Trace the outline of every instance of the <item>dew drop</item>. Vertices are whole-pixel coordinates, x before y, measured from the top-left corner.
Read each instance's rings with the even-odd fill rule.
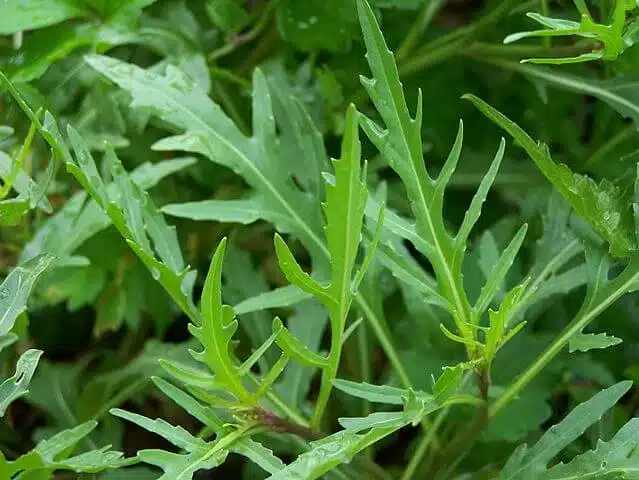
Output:
[[[152,268],[151,269],[151,273],[153,277],[156,281],[159,281],[161,275],[159,269],[158,269],[154,267]]]

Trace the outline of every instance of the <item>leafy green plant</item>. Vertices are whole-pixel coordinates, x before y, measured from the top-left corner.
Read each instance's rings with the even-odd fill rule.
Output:
[[[611,23],[608,25],[596,23],[584,2],[575,0],[575,4],[581,16],[580,23],[563,19],[551,18],[531,12],[526,15],[547,28],[545,29],[511,34],[504,39],[504,43],[510,43],[524,38],[537,37],[553,37],[573,35],[588,39],[596,44],[594,49],[590,52],[573,57],[547,58],[534,58],[522,60],[522,62],[557,64],[584,62],[602,59],[607,60],[614,60],[627,48],[632,46],[636,42],[637,26],[636,21],[627,21],[627,11],[631,11],[638,7],[635,1],[615,0],[611,15]]]
[[[4,278],[0,291],[0,412],[0,468],[3,478],[56,478],[71,472],[105,478],[194,479],[203,470],[244,479],[636,478],[637,468],[636,386],[636,293],[639,288],[637,143],[636,2],[623,0],[575,1],[581,23],[550,15],[562,2],[487,2],[483,13],[451,2],[410,0],[195,2],[176,0],[60,3],[40,0],[7,7],[0,22],[1,117],[10,127],[0,128],[0,248]],[[489,43],[515,30],[522,10],[537,9],[527,15],[547,29],[507,35],[503,44]],[[496,138],[484,116],[506,132],[518,148]],[[601,70],[556,65],[608,60]],[[475,107],[458,120],[462,94]],[[509,45],[516,40],[538,37],[541,44]],[[576,44],[560,43],[563,36],[582,37]],[[512,79],[523,74],[535,88]]]

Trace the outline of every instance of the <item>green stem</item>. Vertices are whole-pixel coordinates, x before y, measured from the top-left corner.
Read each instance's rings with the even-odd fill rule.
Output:
[[[581,54],[591,50],[590,46],[584,46],[583,43],[577,43],[573,45],[561,46],[556,46],[549,48],[542,45],[519,45],[511,44],[507,45],[476,42],[471,45],[464,51],[464,55],[475,58],[475,56],[512,57],[518,58],[521,57],[528,57],[545,55],[546,56],[565,56]]]
[[[372,328],[385,354],[398,377],[403,387],[408,388],[413,388],[412,382],[407,372],[391,339],[385,323],[377,316],[363,295],[360,292],[355,298],[358,307],[362,312]]]
[[[405,76],[410,75],[439,63],[450,58],[458,52],[461,48],[467,44],[465,38],[460,38],[430,50],[424,49],[418,52],[405,62],[399,64],[398,69],[400,75]]]
[[[511,321],[517,318],[519,312],[524,310],[542,284],[550,275],[564,265],[582,250],[581,242],[577,239],[573,239],[553,257],[549,261],[529,286],[517,305],[515,307],[510,317]]]
[[[266,398],[273,403],[274,406],[278,409],[282,415],[290,419],[296,423],[304,427],[310,427],[309,421],[300,413],[294,408],[290,406],[285,402],[270,388],[266,393]],[[261,382],[252,374],[246,375],[258,388]]]
[[[239,35],[234,37],[226,44],[210,53],[207,61],[212,62],[231,53],[241,46],[253,40],[264,30],[268,23],[277,0],[273,0],[267,4],[258,20],[250,31],[245,34]]]
[[[580,15],[584,15],[588,17],[588,18],[592,20],[592,16],[591,16],[588,8],[584,0],[574,0],[575,5],[580,14]]]
[[[209,71],[212,77],[228,81],[237,85],[245,89],[251,89],[251,82],[227,69],[220,68],[213,66],[209,67]]]
[[[357,337],[357,344],[358,360],[360,377],[363,382],[370,383],[372,382],[372,373],[371,375],[372,362],[371,358],[367,332],[365,324],[359,326],[356,333]],[[370,401],[366,399],[362,399],[362,415],[366,416],[371,413],[371,408]]]
[[[459,458],[463,454],[469,450],[475,439],[483,430],[489,421],[488,410],[484,404],[477,412],[475,419],[441,451],[436,456],[434,460],[428,467],[422,478],[427,479],[438,478],[443,468],[447,468]]]
[[[397,50],[395,54],[398,63],[410,53],[415,45],[431,23],[437,13],[441,8],[445,2],[445,0],[431,0],[424,3],[421,10],[418,15],[417,20],[414,22],[405,38]]]
[[[191,465],[196,466],[204,463],[216,453],[221,450],[227,448],[233,444],[234,442],[247,435],[252,428],[259,427],[259,425],[251,423],[247,423],[217,441],[211,449],[207,453]]]
[[[323,369],[320,390],[311,424],[313,429],[318,429],[324,412],[326,408],[338,370],[342,352],[344,331],[346,320],[352,300],[352,295],[342,295],[339,302],[330,313],[331,321],[331,345],[328,357],[328,363],[327,367]],[[346,292],[350,294],[350,287]]]
[[[460,28],[429,43],[424,46],[419,50],[415,54],[408,62],[404,63],[399,67],[400,73],[406,75],[417,71],[448,58],[464,47],[478,35],[498,22],[504,17],[509,14],[511,10],[518,2],[518,0],[503,0],[496,8],[488,13],[477,22],[466,27]]]
[[[637,106],[627,99],[616,92],[605,88],[587,79],[563,73],[545,68],[522,64],[495,58],[483,57],[473,57],[477,60],[497,66],[504,69],[514,71],[546,82],[554,87],[570,91],[593,96],[605,102],[612,103],[617,103],[626,107],[634,113],[638,111]]]
[[[423,435],[402,475],[400,480],[409,480],[414,479],[418,472],[418,468],[422,465],[425,454],[429,449],[433,441],[437,437],[436,433],[443,422],[447,414],[451,407],[449,406],[444,409],[440,412],[429,430]]]
[[[574,335],[580,332],[593,320],[613,303],[632,288],[633,284],[639,280],[639,256],[635,255],[631,260],[629,264],[620,275],[603,288],[596,298],[589,302],[587,307],[578,313],[562,332],[547,348],[504,392],[489,408],[489,418],[493,418],[505,407],[516,398],[520,391],[532,381],[537,375],[569,342]]]
[[[634,124],[627,126],[594,151],[584,163],[582,167],[583,172],[591,169],[593,165],[600,161],[602,159],[609,153],[622,143],[636,135],[636,128]]]
[[[31,146],[32,141],[37,128],[37,123],[32,121],[26,137],[13,164],[8,174],[4,179],[4,185],[0,189],[0,200],[8,194],[24,163]]]
[[[423,464],[423,460],[432,443],[435,450],[439,447],[437,440],[437,432],[440,427],[452,409],[451,404],[440,411],[432,425],[427,431],[416,448],[407,466],[402,475],[400,480],[409,480],[416,477],[418,473],[419,467]],[[459,389],[463,389],[472,376],[471,372],[466,372],[460,384]]]

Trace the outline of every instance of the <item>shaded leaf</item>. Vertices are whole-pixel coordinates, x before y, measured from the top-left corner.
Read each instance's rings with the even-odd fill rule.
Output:
[[[6,410],[11,403],[17,399],[26,395],[29,393],[28,387],[43,352],[39,350],[31,349],[21,355],[17,362],[15,374],[11,377],[3,381],[0,385],[0,416],[4,416]]]
[[[610,251],[613,256],[620,257],[626,257],[636,249],[636,240],[634,236],[634,222],[630,211],[620,189],[616,186],[604,180],[598,185],[589,177],[574,173],[565,164],[557,164],[552,160],[548,147],[540,142],[536,142],[516,124],[492,107],[473,95],[466,95],[465,98],[471,101],[480,111],[510,134],[520,146],[524,149],[546,177],[578,213],[584,217],[610,244]]]
[[[615,405],[618,400],[630,389],[632,383],[626,380],[598,393],[589,400],[576,407],[558,424],[547,430],[538,442],[530,448],[524,444],[517,448],[509,459],[500,475],[501,479],[531,479],[541,478],[546,471],[548,463],[562,450],[580,436],[590,426],[599,420],[604,413]]]
[[[17,317],[26,310],[27,304],[27,300],[34,285],[39,277],[51,264],[56,257],[48,254],[42,254],[26,261],[14,268],[4,280],[0,288],[0,335],[5,335],[12,329]]]

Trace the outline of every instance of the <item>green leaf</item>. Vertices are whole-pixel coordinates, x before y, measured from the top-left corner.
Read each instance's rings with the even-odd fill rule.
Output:
[[[225,264],[223,274],[224,285],[222,295],[229,304],[258,295],[269,291],[269,285],[263,272],[253,264],[253,259],[250,253],[241,249],[237,242],[229,242],[227,246]],[[257,311],[242,316],[239,325],[249,337],[252,345],[264,344],[271,335],[272,318],[267,312]],[[277,353],[274,348],[262,355],[259,360],[261,371],[266,371],[276,360]],[[234,308],[237,315],[241,314]]]
[[[583,244],[577,237],[569,224],[569,220],[571,212],[570,206],[562,197],[558,191],[554,190],[542,215],[543,223],[543,233],[535,245],[534,256],[534,262],[528,274],[531,280],[528,290],[523,299],[520,308],[529,311],[537,304],[544,309],[550,298],[559,294],[566,294],[587,282],[587,277],[582,259],[577,257],[583,252]]]
[[[373,428],[368,432],[360,434],[345,430],[336,433],[311,443],[311,450],[298,456],[294,461],[277,473],[270,476],[268,480],[289,480],[300,479],[313,480],[319,478],[340,464],[350,462],[355,455],[366,448],[398,430],[410,422],[406,420],[397,423],[392,427],[380,428]]]
[[[606,442],[598,439],[596,448],[577,456],[566,464],[560,463],[552,467],[542,478],[546,480],[558,480],[576,478],[584,479],[611,478],[615,476],[619,478],[636,478],[639,467],[639,460],[634,452],[639,441],[639,419],[633,418],[620,429],[610,441]]]
[[[246,225],[253,223],[262,218],[269,209],[269,205],[265,198],[260,196],[252,196],[254,197],[237,200],[208,200],[165,205],[162,209],[163,212],[169,215],[182,218],[187,218],[200,221],[204,220],[231,223],[238,223]],[[268,215],[278,216],[278,212],[273,212]]]
[[[476,192],[472,199],[469,207],[465,214],[461,225],[455,238],[456,249],[458,250],[466,245],[471,231],[477,222],[481,214],[482,208],[486,200],[487,196],[496,176],[504,155],[505,147],[505,140],[502,138],[497,152],[486,174],[482,179]]]
[[[311,442],[311,450],[298,456],[295,460],[279,472],[268,478],[272,480],[314,479],[319,478],[342,463],[349,463],[356,454],[400,429],[410,424],[417,425],[427,415],[445,406],[446,402],[438,403],[417,397],[410,389],[407,396],[403,398],[404,411],[392,412],[377,412],[363,418],[339,418],[340,422],[346,429],[326,437],[318,441]],[[353,391],[367,394],[371,389],[375,389],[380,393],[383,388],[382,396],[386,397],[386,387],[354,386]],[[465,403],[475,399],[453,396],[448,400],[452,403],[460,402]],[[358,433],[367,429],[366,433]]]
[[[359,115],[353,104],[347,110],[342,144],[341,159],[332,161],[335,176],[334,183],[327,181],[324,209],[326,220],[326,236],[331,258],[331,282],[328,288],[334,299],[340,298],[339,307],[344,313],[349,309],[353,293],[350,288],[357,254],[359,246],[367,195],[365,183],[366,168],[362,173],[360,162],[361,158],[361,146],[358,136],[358,125]]]
[[[548,28],[547,30],[540,30],[516,33],[509,35],[504,39],[504,43],[510,43],[525,38],[535,37],[578,36],[591,40],[595,42],[592,52],[573,57],[539,58],[531,58],[521,62],[560,64],[584,62],[597,59],[614,60],[623,52],[626,47],[624,40],[624,25],[626,17],[626,0],[616,0],[610,25],[596,24],[587,12],[582,14],[580,23],[571,21],[546,17],[535,13],[527,13],[528,17]]]
[[[365,417],[359,418],[340,418],[339,421],[342,427],[351,432],[355,433],[372,428],[392,428],[398,425],[403,425],[405,421],[404,416],[404,412],[401,411],[397,412],[375,412]]]
[[[435,280],[423,270],[417,262],[400,242],[394,242],[390,241],[383,241],[378,245],[376,258],[399,280],[405,283],[421,295],[423,295],[423,301],[429,304],[438,305],[446,309],[451,309],[450,305],[446,299],[438,292]]]
[[[621,191],[618,187],[604,180],[598,186],[593,180],[586,176],[574,173],[565,164],[557,164],[552,160],[548,147],[540,142],[536,142],[516,124],[492,107],[480,99],[472,95],[465,95],[480,111],[502,128],[507,131],[535,162],[540,170],[577,212],[585,218],[609,243],[611,254],[616,257],[626,257],[636,249],[636,240],[634,236],[634,223]]]
[[[458,388],[462,380],[464,371],[467,367],[461,363],[452,367],[445,366],[443,372],[433,384],[433,395],[436,400],[445,399],[453,394]]]
[[[329,311],[331,330],[331,347],[327,359],[306,351],[285,329],[281,330],[282,347],[310,366],[324,367],[322,382],[313,425],[317,426],[327,402],[332,388],[332,381],[337,374],[347,317],[356,292],[354,288],[360,283],[366,269],[372,258],[373,251],[365,259],[359,272],[355,273],[355,264],[360,245],[360,241],[366,203],[367,191],[364,183],[365,173],[361,171],[361,146],[358,135],[358,113],[352,104],[347,110],[344,135],[342,139],[341,158],[333,160],[334,176],[325,175],[326,183],[326,200],[323,205],[326,221],[326,239],[331,261],[330,283],[324,287],[302,270],[284,241],[276,233],[275,246],[280,267],[289,281],[308,293],[314,295]],[[380,212],[378,228],[375,238],[372,243],[372,251],[376,247],[384,214]]]
[[[0,226],[16,226],[21,222],[22,218],[30,209],[30,202],[28,198],[22,198],[19,197],[5,200],[0,200]]]
[[[211,408],[203,406],[192,397],[178,388],[160,378],[154,378],[153,380],[160,390],[170,398],[177,404],[183,408],[192,416],[213,430],[216,434],[220,435],[229,434],[229,429],[224,424],[220,418],[218,418]],[[284,466],[280,459],[274,456],[272,452],[262,445],[249,438],[241,438],[229,446],[230,451],[244,456],[260,466],[267,472],[274,473],[280,470]]]
[[[224,462],[229,451],[220,447],[214,442],[209,442],[193,436],[181,427],[172,425],[161,419],[152,420],[137,414],[113,408],[110,413],[129,421],[153,433],[158,434],[177,447],[183,449],[186,453],[182,454],[172,453],[161,450],[142,450],[137,453],[141,461],[161,468],[164,473],[159,479],[163,480],[190,480],[198,470],[215,468]]]
[[[569,346],[569,352],[572,353],[576,351],[585,352],[592,349],[604,349],[622,343],[621,339],[613,336],[609,336],[605,333],[591,334],[578,333],[570,339]]]
[[[184,264],[175,229],[168,226],[158,212],[149,195],[138,186],[124,169],[112,150],[107,152],[106,159],[111,168],[114,180],[112,189],[108,189],[98,172],[95,162],[82,138],[73,128],[69,126],[69,134],[78,163],[74,163],[70,156],[66,161],[67,168],[89,193],[103,212],[107,214],[125,240],[150,271],[155,279],[160,283],[192,321],[197,321],[198,315],[190,297],[192,285],[193,275]],[[58,144],[55,140],[52,145]]]
[[[349,49],[356,32],[355,13],[353,1],[331,0],[324,1],[316,0],[308,0],[304,2],[300,2],[293,0],[283,0],[278,4],[277,13],[277,25],[283,39],[291,43],[299,49],[306,51],[318,50],[341,51]]]
[[[276,163],[277,153],[274,118],[271,109],[271,101],[265,78],[259,70],[254,74],[253,104],[255,123],[255,138],[246,137],[231,121],[216,104],[186,76],[174,67],[168,66],[164,75],[159,75],[108,57],[88,56],[87,63],[129,92],[132,96],[136,107],[146,109],[178,129],[187,130],[185,134],[164,139],[154,145],[156,150],[180,150],[201,153],[213,161],[232,169],[243,177],[247,183],[259,193],[270,208],[264,211],[262,218],[273,223],[280,232],[294,233],[302,238],[313,253],[324,247],[319,234],[321,230],[319,219],[313,219],[315,208],[313,201],[287,181],[287,176]]]
[[[287,319],[287,327],[292,336],[303,344],[305,348],[313,353],[317,353],[320,348],[321,342],[328,318],[326,311],[319,303],[312,301],[306,301],[299,304],[292,315]],[[306,400],[316,368],[305,366],[297,362],[293,362],[288,365],[276,387],[277,391],[282,399],[292,406],[301,407]]]
[[[635,124],[639,125],[639,96],[638,91],[639,79],[636,74],[628,74],[601,80],[578,76],[543,67],[523,65],[500,61],[499,65],[507,69],[519,72],[533,79],[557,88],[585,95],[593,96],[606,103],[624,117],[632,119]]]
[[[333,307],[334,300],[327,291],[327,288],[322,286],[301,268],[284,240],[276,233],[274,239],[275,249],[280,268],[289,282],[309,294],[314,296],[324,304]]]
[[[296,138],[283,149],[278,145],[269,89],[263,74],[257,69],[253,76],[253,115],[254,135],[248,138],[197,85],[178,69],[168,65],[163,75],[110,58],[95,55],[87,57],[87,63],[131,94],[134,106],[147,110],[184,134],[163,139],[153,146],[158,150],[179,150],[200,153],[214,162],[229,168],[242,177],[252,190],[251,198],[258,195],[268,207],[261,209],[261,219],[272,223],[278,232],[294,234],[309,252],[313,260],[313,267],[319,279],[328,276],[330,255],[322,234],[321,213],[315,198],[296,186],[290,172],[303,170],[300,158],[312,158],[313,168],[307,168],[307,176],[328,162],[317,128],[301,108],[290,108],[287,112],[295,117],[295,122],[288,120],[280,121],[278,127],[288,129],[285,138]],[[390,338],[376,315],[366,315],[396,370],[402,369]],[[366,312],[373,312],[367,300],[358,294],[357,303]],[[283,165],[279,158],[284,153],[292,166]],[[309,134],[312,140],[300,138],[301,133]],[[295,125],[295,131],[289,132],[291,125]],[[320,183],[321,178],[310,181]]]
[[[388,404],[393,405],[404,405],[404,399],[409,396],[409,390],[385,385],[374,385],[363,382],[358,383],[341,379],[337,379],[333,381],[335,388],[354,397],[365,399],[371,402]],[[432,395],[422,392],[414,392],[419,398],[426,402],[432,400]]]
[[[107,228],[111,224],[111,220],[96,202],[91,199],[86,203],[86,193],[80,192],[69,199],[58,212],[44,221],[31,240],[26,244],[19,257],[23,261],[40,253],[49,252],[57,255],[56,267],[70,261],[70,255],[92,237]],[[145,162],[131,172],[131,178],[135,184],[143,190],[147,190],[157,185],[162,179],[195,163],[195,159],[191,157],[186,157],[162,161],[153,164]],[[107,195],[117,196],[117,185],[112,183],[106,186]]]
[[[50,472],[61,469],[70,470],[77,472],[97,473],[106,469],[117,468],[135,463],[135,459],[122,459],[122,452],[109,451],[107,447],[82,453],[66,459],[73,447],[95,429],[97,422],[93,421],[88,421],[71,429],[65,430],[37,444],[34,450],[40,458],[43,467]],[[16,463],[20,462],[19,458]]]
[[[136,459],[123,459],[121,452],[109,451],[107,447],[86,452],[68,458],[77,444],[96,428],[98,422],[90,421],[79,425],[72,429],[65,430],[49,438],[38,443],[32,451],[11,462],[4,461],[4,457],[0,455],[0,472],[8,478],[13,478],[14,474],[20,473],[20,478],[50,478],[55,470],[68,470],[76,472],[96,473],[109,469],[114,469],[137,463]]]
[[[14,333],[10,333],[2,336],[0,336],[0,352],[5,348],[12,345],[13,344],[19,339],[19,336]]]
[[[45,359],[40,364],[37,372],[31,383],[31,394],[28,401],[42,411],[50,421],[49,425],[61,430],[75,427],[78,423],[76,412],[77,401],[80,390],[80,376],[86,367],[86,362],[79,362],[75,364],[63,364],[53,363]],[[83,420],[93,419],[89,417]]]
[[[280,319],[276,318],[273,323],[273,330],[276,335],[276,343],[288,356],[300,362],[305,365],[321,368],[325,368],[328,364],[327,358],[311,351],[289,332],[283,325]]]
[[[39,350],[31,349],[21,355],[17,362],[15,374],[11,377],[4,380],[0,386],[0,416],[4,416],[6,410],[13,401],[28,394],[29,392],[28,387],[37,366],[39,359],[43,352]]]
[[[527,231],[527,224],[523,224],[517,232],[511,241],[502,253],[494,267],[486,283],[482,288],[478,299],[475,304],[474,309],[475,314],[482,315],[489,306],[498,292],[502,284],[520,249]]]
[[[91,45],[95,41],[97,30],[88,24],[63,24],[32,32],[28,35],[18,51],[9,57],[4,68],[5,74],[15,83],[28,82],[40,78],[56,62],[62,60],[80,47]]]
[[[250,22],[251,17],[244,7],[239,3],[233,0],[207,0],[205,5],[207,13],[215,25],[226,32],[236,33],[246,26]]]
[[[421,134],[423,107],[421,90],[418,96],[415,117],[410,114],[402,88],[396,63],[388,48],[371,7],[365,0],[358,0],[358,11],[367,50],[366,57],[374,78],[360,78],[384,123],[383,127],[371,119],[363,117],[362,126],[367,135],[403,182],[415,220],[415,234],[422,240],[414,245],[431,262],[437,281],[437,291],[454,315],[459,332],[466,341],[471,342],[473,333],[467,325],[471,323],[471,308],[463,286],[462,264],[468,236],[480,213],[482,205],[495,176],[503,154],[503,144],[499,149],[491,167],[481,183],[456,237],[452,237],[447,230],[443,215],[443,200],[445,188],[459,160],[463,133],[461,124],[453,148],[444,165],[438,178],[434,179],[429,175],[424,158]]]
[[[222,266],[226,242],[224,238],[217,247],[210,266],[203,289],[201,304],[201,325],[189,325],[189,330],[193,336],[199,340],[203,347],[202,352],[192,352],[195,359],[207,365],[210,370],[215,373],[217,382],[240,402],[247,405],[256,405],[256,399],[246,388],[243,383],[236,360],[231,351],[231,340],[237,329],[237,323],[232,307],[222,304],[221,295],[221,284]]]
[[[598,393],[589,400],[576,407],[558,424],[547,430],[538,442],[530,448],[525,444],[518,447],[509,459],[499,477],[503,480],[529,479],[544,478],[548,464],[558,453],[575,440],[590,426],[599,420],[604,413],[614,406],[621,397],[630,389],[632,382],[624,381]]]
[[[0,20],[0,35],[4,35],[11,34],[25,30],[40,28],[62,22],[69,19],[83,16],[88,13],[81,5],[65,0],[29,0],[29,3],[21,2],[7,2],[3,7],[3,14]]]
[[[529,282],[528,278],[521,283],[508,292],[501,303],[498,311],[489,310],[490,325],[485,334],[484,357],[489,366],[498,350],[514,336],[526,323],[522,321],[506,333],[507,326],[511,323],[512,315],[516,310],[520,303],[522,297]]]
[[[4,179],[6,185],[6,180],[10,175],[12,179],[11,185],[19,195],[19,197],[27,197],[30,201],[30,206],[34,207],[36,203],[41,210],[47,213],[51,213],[52,207],[49,201],[45,198],[40,199],[37,202],[34,193],[38,190],[38,186],[35,181],[28,176],[25,171],[20,168],[14,176],[12,171],[18,162],[0,150],[0,176]]]
[[[35,283],[42,274],[51,264],[56,257],[48,254],[42,254],[26,261],[14,268],[4,280],[0,288],[0,335],[5,335],[11,330],[18,316],[27,309],[27,300]]]
[[[93,373],[90,379],[83,383],[76,398],[70,405],[80,421],[90,419],[100,419],[107,414],[110,408],[116,407],[144,392],[150,384],[151,377],[156,376],[168,377],[170,373],[165,372],[160,363],[160,359],[165,362],[186,362],[190,360],[187,345],[196,343],[193,340],[184,344],[175,344],[163,343],[156,340],[150,340],[145,343],[144,348],[136,357],[125,364],[115,364],[113,368],[101,373]],[[41,403],[47,402],[54,405],[66,396],[63,390],[57,390],[60,384],[67,382],[69,374],[65,375],[63,370],[52,376],[42,375],[42,389],[48,389],[48,395],[43,394]],[[50,400],[49,395],[55,395],[55,400]],[[74,387],[78,390],[78,383]]]
[[[161,419],[152,420],[137,414],[113,408],[112,413],[117,416],[132,422],[149,431],[158,434],[176,446],[184,450],[186,454],[178,454],[160,450],[142,450],[138,452],[139,458],[144,462],[160,467],[165,473],[159,479],[166,480],[172,479],[181,480],[192,479],[196,471],[203,469],[212,469],[223,463],[230,450],[236,448],[237,452],[255,461],[269,472],[278,471],[282,466],[269,450],[250,440],[241,438],[250,427],[241,428],[237,430],[225,432],[225,436],[219,435],[215,441],[208,442],[200,438],[195,437],[182,428],[173,426]],[[191,411],[197,407],[194,400],[189,397],[188,401]],[[188,399],[181,395],[176,397],[183,401]],[[174,391],[173,396],[178,392]]]
[[[237,304],[233,307],[236,313],[240,315],[257,311],[274,308],[288,307],[299,303],[312,297],[312,295],[302,290],[295,285],[288,285],[255,296],[244,300]]]

